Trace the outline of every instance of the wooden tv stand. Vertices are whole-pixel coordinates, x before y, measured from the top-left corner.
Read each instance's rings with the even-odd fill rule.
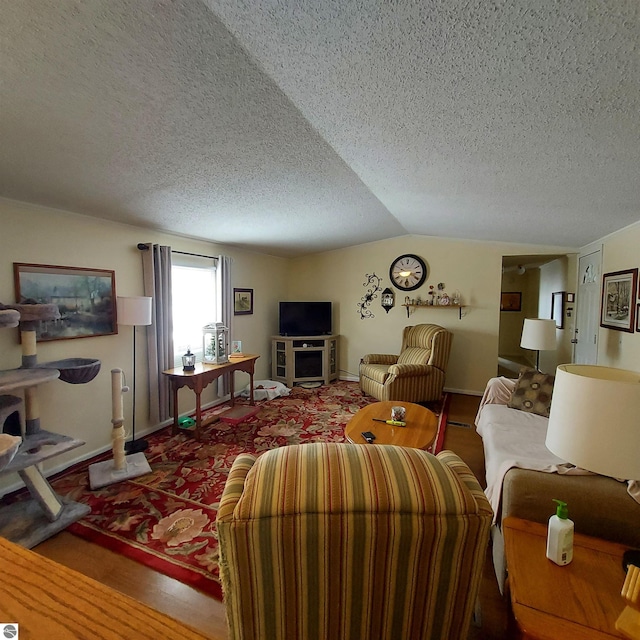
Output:
[[[275,381],[283,382],[288,387],[292,387],[297,383],[322,381],[323,385],[337,379],[339,374],[338,365],[338,334],[327,336],[272,336],[272,376]]]

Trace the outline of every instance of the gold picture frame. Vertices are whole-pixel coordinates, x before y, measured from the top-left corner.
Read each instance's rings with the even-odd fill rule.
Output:
[[[61,316],[58,320],[40,322],[36,328],[36,340],[41,342],[117,334],[115,272],[110,270],[65,266],[24,263],[13,263],[15,294],[17,303],[22,304],[28,301],[57,305]]]

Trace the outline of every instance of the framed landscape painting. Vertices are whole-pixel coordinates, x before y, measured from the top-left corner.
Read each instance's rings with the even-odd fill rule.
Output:
[[[234,288],[234,315],[244,315],[253,314],[253,289],[246,289]]]
[[[603,281],[601,307],[601,317],[600,326],[606,328],[629,332],[635,332],[636,299],[638,268],[603,274]]]
[[[36,331],[36,341],[43,341],[90,337],[117,333],[116,325],[115,292],[115,271],[62,266],[14,263],[14,280],[16,300],[19,304],[32,303],[54,304],[58,306],[60,318],[55,320],[39,322]]]

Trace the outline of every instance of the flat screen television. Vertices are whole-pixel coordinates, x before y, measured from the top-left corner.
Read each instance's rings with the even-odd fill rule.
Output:
[[[330,335],[332,331],[332,302],[279,302],[279,334],[285,336],[301,336]]]

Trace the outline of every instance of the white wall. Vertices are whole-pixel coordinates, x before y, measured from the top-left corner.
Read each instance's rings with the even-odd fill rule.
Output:
[[[293,261],[288,299],[331,300],[334,304],[334,332],[341,334],[340,368],[342,376],[357,377],[359,360],[367,353],[398,353],[403,326],[423,323],[435,323],[450,329],[454,335],[446,386],[450,390],[479,394],[483,391],[487,381],[497,371],[502,255],[568,253],[570,249],[441,239],[422,236],[406,236],[301,258]],[[407,319],[406,310],[401,307],[405,294],[395,288],[396,306],[387,315],[381,307],[379,295],[370,306],[376,318],[361,319],[357,306],[366,291],[364,285],[366,274],[375,273],[382,278],[381,288],[390,287],[389,267],[396,258],[404,253],[414,253],[426,260],[429,271],[426,284],[411,295],[427,297],[428,285],[444,282],[448,293],[459,290],[467,307],[463,318],[459,320],[457,310],[425,308],[418,309]]]
[[[575,276],[577,260],[576,254],[572,254],[564,258],[556,260],[540,267],[540,295],[538,317],[543,318],[551,318],[552,294],[556,292],[576,292],[577,285]],[[572,347],[571,340],[574,336],[575,320],[575,313],[568,317],[566,313],[567,306],[566,301],[563,309],[564,327],[556,330],[556,351],[544,351],[540,353],[540,369],[545,372],[553,373],[558,364],[568,363],[572,361]],[[570,305],[574,310],[576,305]]]
[[[44,264],[114,270],[117,295],[143,295],[141,256],[136,246],[139,241],[170,245],[175,250],[211,255],[225,254],[232,258],[232,283],[234,287],[254,289],[254,314],[235,317],[231,339],[242,339],[244,352],[261,354],[256,366],[256,379],[270,378],[270,338],[277,326],[277,300],[284,297],[287,260],[125,225],[110,223],[93,218],[7,201],[0,201],[0,303],[15,303],[13,262]],[[99,358],[102,370],[92,382],[82,385],[72,385],[57,380],[38,387],[42,428],[82,439],[87,443],[81,448],[57,457],[44,464],[47,471],[110,448],[111,393],[110,372],[111,368],[123,368],[131,384],[132,350],[131,327],[121,327],[117,335],[37,343],[38,361],[44,362],[73,357]],[[146,350],[145,329],[138,327],[136,435],[156,428],[147,419],[147,382],[144,363]],[[0,334],[0,369],[7,370],[21,366],[21,349],[18,338],[18,329],[1,329]],[[192,391],[183,389],[180,398],[180,412],[185,413],[196,406]],[[240,372],[236,377],[236,390],[248,384],[248,375]],[[125,416],[131,416],[131,394],[124,394]],[[0,477],[0,488],[17,479],[15,473]],[[124,427],[131,428],[128,420]]]
[[[598,340],[598,364],[636,371],[640,372],[640,333],[636,332],[630,333],[610,329],[600,328]],[[603,248],[602,258],[603,262],[602,267],[603,274],[629,269],[640,268],[640,221],[601,240]],[[640,300],[640,292],[636,291],[636,296],[633,302],[637,309],[637,304]]]

